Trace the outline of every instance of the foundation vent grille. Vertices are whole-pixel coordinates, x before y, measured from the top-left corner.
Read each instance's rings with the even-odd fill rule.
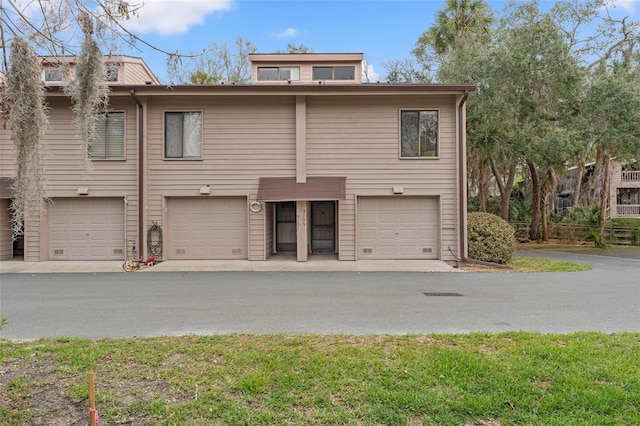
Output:
[[[462,297],[463,295],[459,293],[451,292],[423,292],[424,295],[428,297]]]

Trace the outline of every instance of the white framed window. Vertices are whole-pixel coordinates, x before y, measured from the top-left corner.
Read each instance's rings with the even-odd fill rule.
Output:
[[[300,67],[258,67],[258,81],[284,81],[289,80],[296,81],[300,79]]]
[[[118,80],[118,67],[116,66],[107,66],[105,69],[105,77],[104,81],[109,82],[117,82]]]
[[[61,82],[63,78],[63,73],[61,68],[52,68],[50,69],[45,69],[43,72],[43,80],[46,82]]]
[[[355,66],[314,66],[312,70],[313,80],[355,80]]]
[[[96,130],[95,137],[89,147],[89,154],[92,159],[124,159],[125,149],[125,112],[105,112],[98,117],[96,124]]]
[[[400,154],[401,158],[412,158],[435,157],[439,157],[439,112],[436,110],[400,110]]]
[[[164,135],[165,139],[164,146],[164,159],[198,159],[202,158],[202,113],[198,111],[191,111],[187,112],[164,112]]]

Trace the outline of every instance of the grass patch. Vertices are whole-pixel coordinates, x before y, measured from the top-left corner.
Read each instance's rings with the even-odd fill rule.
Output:
[[[547,335],[532,333],[507,333],[499,334],[378,336],[252,335],[189,336],[172,338],[81,340],[40,340],[32,342],[0,342],[2,377],[0,384],[0,425],[45,424],[84,424],[87,419],[86,373],[96,372],[97,405],[103,424],[188,425],[230,424],[237,425],[305,424],[423,425],[536,424],[554,425],[583,424],[640,424],[640,334],[599,334]]]
[[[513,270],[516,272],[574,272],[590,270],[593,268],[590,265],[549,259],[525,256],[515,256],[513,262]]]

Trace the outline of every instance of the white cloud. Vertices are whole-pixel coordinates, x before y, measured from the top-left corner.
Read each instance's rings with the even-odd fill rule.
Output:
[[[366,61],[363,61],[363,72],[362,79],[364,82],[375,83],[380,82],[381,78],[379,74],[375,71],[374,66]]]
[[[298,30],[294,28],[290,27],[288,28],[282,32],[275,35],[278,38],[293,38],[301,34],[299,30]]]
[[[629,12],[633,13],[636,11],[636,7],[640,2],[639,0],[614,0],[613,3],[615,7],[623,9]]]
[[[142,33],[158,33],[163,35],[180,34],[188,32],[191,26],[202,24],[206,16],[218,12],[231,10],[233,7],[233,0],[145,0],[142,7],[139,11],[137,17],[133,17],[126,24],[127,28],[132,31]]]

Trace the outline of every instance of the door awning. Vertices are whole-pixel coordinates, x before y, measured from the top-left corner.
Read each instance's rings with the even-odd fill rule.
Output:
[[[295,177],[289,178],[260,178],[257,201],[325,201],[342,200],[346,198],[345,185],[346,177],[308,177],[306,183],[297,183]]]

